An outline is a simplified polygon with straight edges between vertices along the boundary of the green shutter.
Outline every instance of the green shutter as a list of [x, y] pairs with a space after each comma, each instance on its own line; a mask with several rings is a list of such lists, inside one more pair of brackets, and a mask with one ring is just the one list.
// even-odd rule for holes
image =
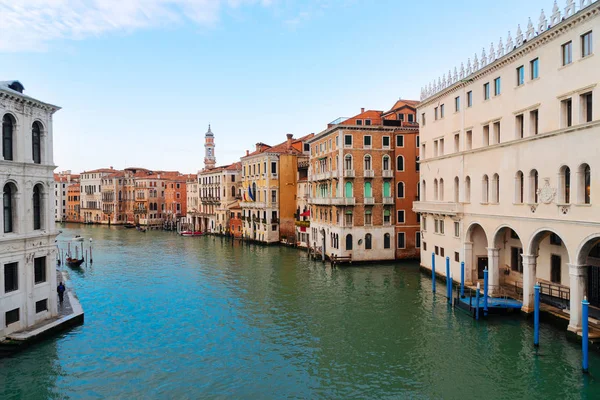
[[385, 183], [384, 181], [383, 192], [383, 196], [386, 197], [391, 197], [390, 192], [390, 183], [386, 181]]

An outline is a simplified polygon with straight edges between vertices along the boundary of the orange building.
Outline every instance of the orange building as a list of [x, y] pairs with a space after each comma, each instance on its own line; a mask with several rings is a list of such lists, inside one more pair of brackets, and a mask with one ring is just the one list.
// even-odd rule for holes
[[81, 191], [79, 183], [74, 183], [69, 185], [67, 189], [67, 209], [66, 222], [80, 222], [80, 199]]
[[230, 213], [229, 220], [229, 233], [233, 235], [236, 238], [240, 238], [243, 236], [242, 225], [242, 209], [240, 205], [239, 201], [235, 201], [232, 205], [231, 203], [228, 208]]
[[165, 198], [164, 202], [165, 206], [164, 215], [164, 222], [171, 224], [175, 224], [182, 217], [186, 216], [187, 210], [187, 202], [186, 183], [189, 178], [189, 175], [179, 175], [175, 176], [167, 176], [166, 181], [165, 194]]

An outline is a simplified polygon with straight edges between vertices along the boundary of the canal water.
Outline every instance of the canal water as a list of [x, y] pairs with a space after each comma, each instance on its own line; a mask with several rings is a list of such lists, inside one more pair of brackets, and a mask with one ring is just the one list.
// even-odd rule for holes
[[591, 375], [582, 375], [580, 347], [566, 340], [564, 331], [542, 324], [539, 352], [533, 351], [533, 328], [526, 320], [506, 318], [477, 322], [461, 312], [449, 309], [441, 296], [432, 296], [430, 278], [420, 273], [415, 262], [331, 269], [321, 263], [308, 260], [304, 252], [282, 247], [245, 246], [215, 237], [185, 238], [167, 232], [140, 232], [115, 227], [65, 226], [60, 240], [79, 234], [94, 241], [94, 263], [78, 271], [67, 269], [86, 314], [86, 324], [31, 348], [11, 358], [0, 360], [0, 399], [72, 399], [117, 398], [131, 399], [210, 398], [274, 399], [291, 398], [314, 399], [390, 398], [441, 399], [475, 398], [496, 399], [536, 398], [543, 399], [600, 398], [600, 357], [595, 353], [590, 356]]

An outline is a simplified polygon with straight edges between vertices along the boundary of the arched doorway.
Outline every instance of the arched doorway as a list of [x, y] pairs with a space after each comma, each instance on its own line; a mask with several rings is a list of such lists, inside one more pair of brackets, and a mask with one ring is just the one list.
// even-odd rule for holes
[[472, 283], [478, 280], [483, 280], [483, 272], [488, 266], [489, 260], [488, 249], [488, 241], [486, 232], [481, 225], [477, 223], [472, 223], [467, 230], [464, 252], [465, 268], [465, 280]]
[[[590, 316], [596, 319], [600, 319], [600, 233], [587, 238], [580, 247], [577, 254], [577, 264], [571, 267], [576, 269], [576, 273], [571, 275], [575, 276], [575, 281], [571, 283], [572, 289], [573, 297], [581, 297], [586, 296], [590, 304], [589, 311]], [[574, 293], [580, 291], [582, 293]]]
[[505, 293], [516, 297], [522, 295], [524, 266], [523, 261], [523, 245], [519, 236], [515, 230], [508, 226], [500, 226], [497, 230], [494, 236], [492, 253], [497, 259], [496, 271], [491, 271], [492, 275], [497, 274], [498, 278], [497, 284], [502, 287]]

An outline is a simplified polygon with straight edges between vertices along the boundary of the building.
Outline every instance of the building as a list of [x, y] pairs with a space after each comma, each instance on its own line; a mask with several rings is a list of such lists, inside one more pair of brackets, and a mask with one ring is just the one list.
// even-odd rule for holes
[[440, 267], [449, 257], [453, 279], [460, 277], [460, 262], [464, 262], [467, 283], [480, 281], [487, 267], [493, 294], [522, 287], [524, 312], [532, 312], [535, 281], [542, 284], [542, 300], [568, 310], [569, 330], [578, 331], [581, 327], [581, 303], [585, 295], [591, 303], [590, 312], [593, 316], [600, 304], [600, 204], [597, 197], [600, 183], [597, 172], [600, 168], [597, 148], [600, 135], [600, 112], [596, 100], [600, 94], [597, 84], [600, 59], [596, 57], [593, 37], [600, 32], [600, 2], [581, 1], [581, 10], [569, 0], [563, 14], [556, 5], [548, 20], [542, 11], [537, 27], [530, 22], [525, 34], [519, 29], [514, 40], [510, 35], [505, 42], [475, 58], [422, 90], [422, 101], [418, 107], [421, 133], [421, 178], [420, 201], [414, 203], [414, 210], [422, 215], [422, 266], [432, 268], [432, 256]]
[[196, 231], [200, 229], [200, 216], [199, 212], [200, 204], [200, 200], [198, 188], [199, 183], [197, 174], [190, 174], [186, 182], [186, 187], [187, 209], [186, 211], [187, 219], [186, 218], [184, 229], [190, 229]]
[[220, 233], [218, 229], [217, 210], [221, 203], [221, 183], [224, 167], [214, 167], [210, 169], [204, 169], [198, 173], [198, 187], [200, 199], [200, 207], [199, 211], [200, 223], [200, 230], [209, 233]]
[[326, 257], [347, 257], [355, 261], [392, 260], [396, 258], [410, 258], [418, 255], [417, 244], [414, 239], [419, 229], [416, 215], [412, 215], [411, 206], [418, 183], [418, 175], [416, 171], [418, 127], [408, 121], [415, 114], [414, 101], [399, 101], [389, 112], [362, 109], [359, 114], [351, 118], [339, 118], [328, 125], [327, 129], [310, 140], [310, 162], [308, 178], [311, 185], [311, 193], [309, 201], [311, 208], [311, 247], [315, 248]]
[[101, 223], [103, 219], [102, 200], [102, 179], [106, 176], [116, 172], [112, 167], [111, 168], [107, 168], [85, 171], [80, 174], [81, 203], [80, 210], [80, 214], [81, 222], [86, 223]]
[[54, 217], [56, 222], [61, 222], [67, 220], [67, 191], [69, 186], [74, 182], [78, 181], [80, 175], [73, 175], [70, 170], [54, 173], [54, 188], [55, 198]]
[[229, 224], [229, 234], [236, 238], [242, 238], [243, 233], [242, 228], [243, 225], [241, 215], [242, 217], [242, 210], [240, 204], [239, 206], [239, 201], [236, 200], [234, 203], [229, 205], [229, 210], [230, 214], [228, 222]]
[[80, 213], [80, 197], [81, 193], [80, 189], [80, 185], [77, 181], [68, 186], [67, 191], [67, 211], [66, 222], [81, 222]]
[[165, 211], [163, 216], [164, 222], [170, 229], [174, 229], [181, 218], [186, 216], [187, 212], [187, 193], [186, 184], [190, 177], [189, 175], [178, 175], [167, 177], [165, 192]]
[[126, 211], [125, 208], [125, 203], [123, 200], [125, 177], [125, 171], [114, 171], [114, 172], [103, 177], [101, 181], [101, 199], [102, 217], [100, 223], [109, 225], [113, 224], [124, 224]]
[[53, 116], [60, 108], [25, 95], [23, 85], [18, 81], [2, 81], [0, 85], [0, 115], [2, 119], [2, 152], [0, 160], [0, 184], [3, 189], [2, 205], [3, 209], [0, 232], [0, 263], [2, 267], [3, 287], [0, 293], [0, 338], [19, 330], [32, 326], [41, 321], [57, 316], [56, 273], [55, 265], [56, 255], [55, 239], [58, 233], [55, 227], [54, 207]]
[[232, 207], [239, 207], [239, 201], [241, 198], [241, 164], [239, 161], [228, 166], [222, 167], [221, 176], [219, 187], [220, 195], [220, 200], [216, 208], [216, 232], [223, 234], [230, 234], [230, 228], [229, 219], [232, 213]]
[[242, 208], [242, 218], [244, 223], [243, 234], [245, 238], [269, 244], [283, 241], [294, 244], [296, 235], [295, 222], [298, 166], [299, 162], [306, 161], [308, 157], [308, 146], [305, 142], [311, 138], [313, 133], [295, 140], [292, 134], [288, 134], [286, 141], [275, 146], [270, 146], [263, 143], [257, 143], [255, 151], [241, 158], [242, 170], [242, 191], [243, 201], [239, 204]]
[[297, 182], [295, 223], [296, 229], [296, 246], [307, 248], [310, 244], [310, 207], [308, 201], [310, 194], [310, 185], [308, 181], [308, 176], [309, 160], [298, 161], [298, 173]]

